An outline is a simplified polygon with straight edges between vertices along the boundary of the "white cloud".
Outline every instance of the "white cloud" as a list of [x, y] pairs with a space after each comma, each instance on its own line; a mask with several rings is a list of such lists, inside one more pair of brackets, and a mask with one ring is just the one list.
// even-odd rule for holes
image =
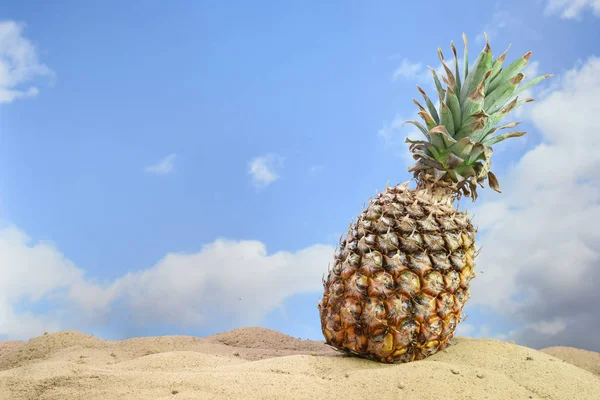
[[395, 81], [401, 78], [410, 79], [414, 79], [421, 75], [423, 70], [423, 67], [421, 63], [410, 63], [407, 59], [403, 59], [401, 65], [394, 71], [393, 76], [393, 80]]
[[[204, 327], [227, 319], [235, 326], [258, 324], [265, 315], [280, 305], [286, 298], [295, 294], [322, 290], [321, 278], [331, 260], [334, 248], [326, 245], [314, 245], [293, 253], [281, 251], [270, 255], [265, 245], [257, 241], [233, 241], [219, 239], [204, 246], [197, 253], [170, 253], [153, 265], [144, 270], [127, 274], [103, 285], [85, 277], [82, 269], [76, 266], [49, 243], [34, 243], [15, 227], [0, 229], [0, 335], [12, 338], [26, 338], [61, 329], [93, 330], [113, 321], [123, 311], [132, 316], [128, 322], [132, 326], [150, 326], [162, 323], [183, 327]], [[36, 314], [20, 311], [16, 306], [24, 301], [40, 301], [53, 300], [53, 310]]]
[[24, 37], [23, 33], [26, 26], [17, 22], [16, 21], [0, 21], [0, 103], [10, 103], [16, 99], [35, 96], [39, 93], [39, 89], [35, 86], [24, 87], [27, 83], [39, 77], [53, 78], [54, 74], [49, 68], [38, 60], [37, 50], [31, 41]]
[[562, 19], [578, 19], [584, 11], [589, 8], [595, 16], [600, 16], [600, 0], [549, 0], [545, 10], [546, 15], [550, 15], [559, 14]]
[[248, 173], [252, 176], [252, 181], [255, 187], [260, 188], [264, 188], [280, 178], [278, 171], [283, 165], [283, 157], [275, 154], [269, 154], [257, 157], [250, 161]]
[[482, 233], [478, 243], [484, 247], [477, 261], [477, 269], [484, 272], [473, 281], [473, 291], [469, 306], [485, 305], [524, 325], [511, 333], [511, 337], [526, 344], [541, 347], [559, 343], [600, 351], [600, 339], [596, 333], [600, 328], [596, 306], [600, 301], [600, 294], [595, 284], [600, 281], [600, 232], [597, 227], [600, 216], [600, 179], [597, 172], [600, 167], [600, 135], [600, 120], [594, 116], [600, 115], [600, 58], [591, 57], [582, 65], [567, 72], [564, 76], [550, 78], [559, 80], [557, 88], [531, 106], [531, 119], [542, 135], [543, 142], [525, 154], [507, 176], [499, 178], [504, 194], [492, 196], [496, 199], [472, 207]]
[[82, 276], [82, 271], [78, 269], [49, 243], [32, 243], [26, 235], [15, 227], [8, 227], [0, 230], [0, 288], [0, 335], [5, 335], [17, 337], [25, 337], [39, 334], [45, 330], [57, 329], [60, 325], [56, 319], [56, 312], [43, 316], [36, 316], [30, 313], [18, 313], [12, 307], [20, 302], [37, 301], [59, 289], [67, 287], [79, 281]]
[[174, 171], [174, 163], [176, 158], [176, 154], [170, 154], [161, 160], [157, 163], [153, 165], [146, 167], [145, 170], [147, 172], [158, 175], [166, 175]]

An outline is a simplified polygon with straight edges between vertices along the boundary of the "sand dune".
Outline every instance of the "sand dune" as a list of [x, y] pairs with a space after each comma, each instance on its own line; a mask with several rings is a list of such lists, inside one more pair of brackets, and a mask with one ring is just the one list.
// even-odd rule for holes
[[586, 400], [600, 399], [600, 354], [572, 348], [551, 348], [538, 351], [508, 343], [489, 339], [456, 338], [447, 349], [425, 360], [407, 364], [387, 365], [339, 354], [321, 342], [296, 339], [272, 330], [260, 328], [244, 328], [204, 338], [173, 336], [128, 339], [123, 341], [105, 341], [83, 333], [66, 331], [41, 336], [25, 342], [14, 341], [0, 343], [0, 399], [145, 399], [441, 399], [537, 399]]

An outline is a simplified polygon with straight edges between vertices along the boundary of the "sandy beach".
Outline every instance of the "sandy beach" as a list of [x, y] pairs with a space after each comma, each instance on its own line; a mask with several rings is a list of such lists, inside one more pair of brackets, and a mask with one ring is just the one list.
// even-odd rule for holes
[[11, 399], [231, 399], [538, 399], [585, 400], [600, 399], [600, 353], [562, 347], [555, 347], [539, 351], [509, 343], [490, 339], [454, 338], [450, 347], [425, 360], [406, 364], [386, 365], [337, 353], [322, 342], [297, 339], [265, 328], [243, 328], [204, 338], [185, 336], [171, 336], [136, 338], [120, 341], [105, 341], [90, 335], [69, 331], [48, 334], [25, 341], [0, 342], [0, 399]]

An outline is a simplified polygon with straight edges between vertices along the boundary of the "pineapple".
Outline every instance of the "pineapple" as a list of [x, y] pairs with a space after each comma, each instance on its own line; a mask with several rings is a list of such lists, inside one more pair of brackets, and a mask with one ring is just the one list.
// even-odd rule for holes
[[407, 140], [416, 163], [408, 170], [414, 174], [415, 189], [408, 188], [409, 181], [386, 189], [374, 198], [350, 226], [334, 255], [324, 286], [324, 294], [318, 305], [323, 335], [329, 345], [344, 352], [386, 363], [409, 362], [422, 359], [446, 347], [462, 317], [462, 309], [469, 296], [470, 281], [474, 277], [475, 241], [476, 230], [467, 213], [454, 208], [452, 204], [463, 196], [476, 200], [478, 183], [482, 187], [486, 179], [493, 190], [500, 192], [497, 178], [490, 170], [493, 145], [508, 138], [523, 136], [525, 132], [496, 133], [503, 129], [516, 127], [518, 121], [496, 126], [511, 111], [533, 99], [519, 99], [519, 93], [552, 75], [541, 76], [520, 85], [525, 77], [521, 71], [528, 63], [531, 51], [503, 68], [507, 50], [494, 60], [486, 34], [486, 44], [469, 70], [468, 61], [468, 41], [463, 33], [465, 47], [463, 74], [459, 73], [459, 64], [455, 45], [451, 43], [454, 60], [454, 72], [446, 63], [440, 48], [438, 54], [445, 72], [442, 76], [443, 85], [435, 70], [431, 69], [439, 100], [438, 110], [422, 88], [417, 87], [425, 101], [426, 108], [413, 99], [425, 124], [410, 120], [425, 136], [425, 140]]

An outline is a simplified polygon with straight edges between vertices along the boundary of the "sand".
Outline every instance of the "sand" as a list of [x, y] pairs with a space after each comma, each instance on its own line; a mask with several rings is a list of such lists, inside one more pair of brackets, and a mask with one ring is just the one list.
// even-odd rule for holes
[[600, 354], [571, 348], [555, 347], [539, 351], [502, 341], [488, 339], [456, 338], [448, 348], [424, 360], [406, 364], [388, 365], [340, 354], [319, 341], [301, 340], [264, 328], [244, 328], [208, 337], [170, 336], [128, 339], [123, 341], [105, 341], [83, 333], [68, 331], [44, 335], [25, 342], [14, 341], [0, 343], [0, 399], [87, 399], [253, 399], [471, 399], [538, 399], [587, 400], [600, 399]]

